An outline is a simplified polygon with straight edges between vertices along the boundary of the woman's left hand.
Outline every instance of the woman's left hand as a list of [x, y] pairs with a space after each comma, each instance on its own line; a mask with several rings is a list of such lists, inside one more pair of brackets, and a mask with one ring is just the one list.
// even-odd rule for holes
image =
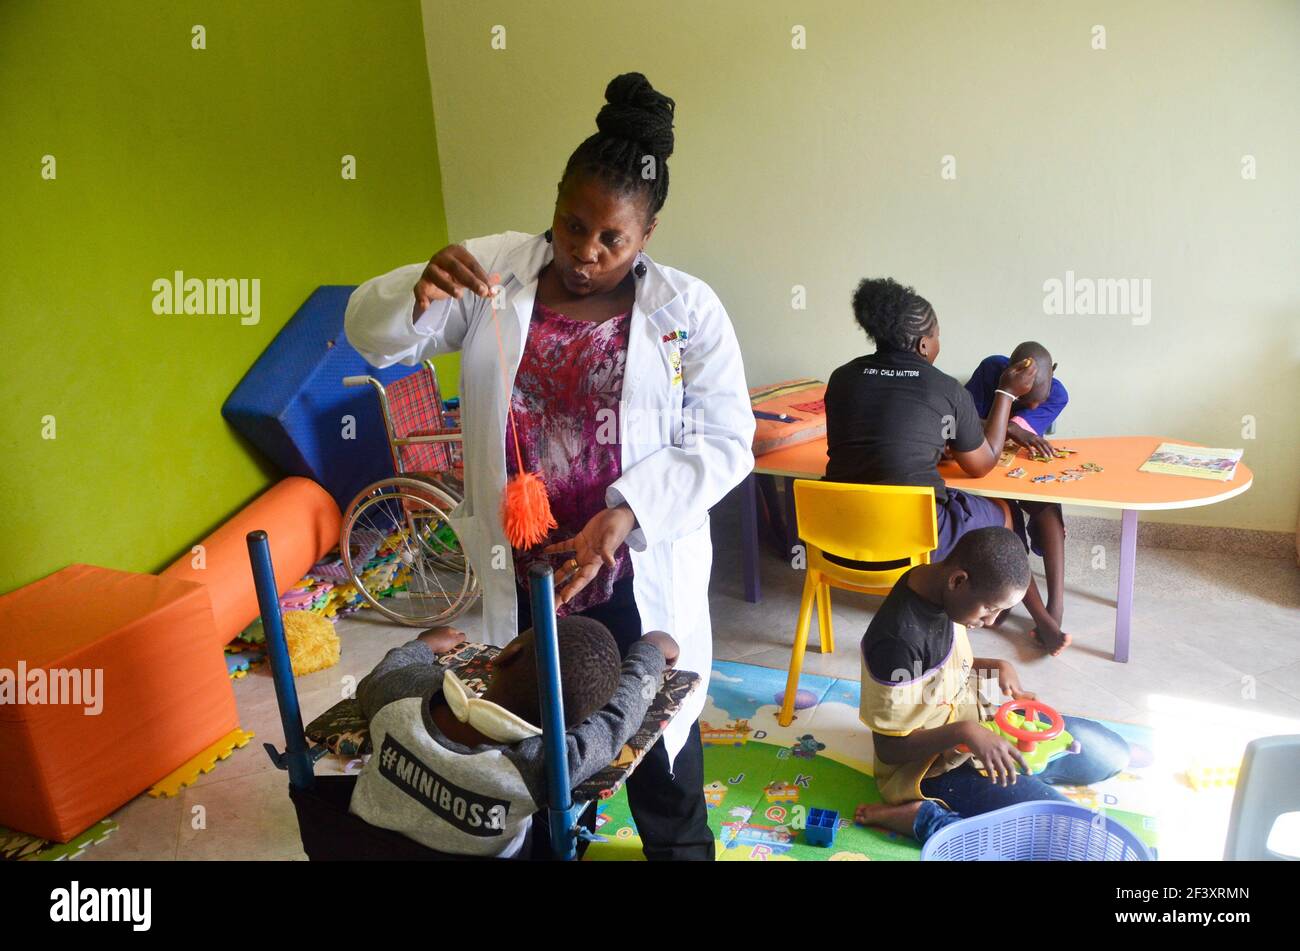
[[542, 550], [542, 554], [561, 554], [573, 551], [574, 557], [570, 559], [556, 572], [557, 602], [564, 603], [571, 599], [596, 577], [602, 566], [614, 567], [616, 552], [636, 526], [635, 516], [626, 504], [605, 509], [589, 520], [579, 534], [568, 540], [547, 546]]

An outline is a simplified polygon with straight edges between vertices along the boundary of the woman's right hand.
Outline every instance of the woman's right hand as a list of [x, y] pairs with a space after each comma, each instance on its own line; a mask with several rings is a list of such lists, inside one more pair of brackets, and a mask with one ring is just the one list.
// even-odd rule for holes
[[1033, 388], [1037, 377], [1037, 370], [1033, 359], [1028, 357], [1013, 365], [1008, 365], [1002, 372], [999, 378], [998, 388], [1014, 394], [1017, 398], [1023, 396]]
[[475, 258], [463, 245], [453, 244], [442, 249], [431, 258], [413, 289], [415, 300], [413, 318], [418, 318], [433, 302], [450, 298], [460, 299], [467, 289], [483, 298], [492, 295], [489, 277]]

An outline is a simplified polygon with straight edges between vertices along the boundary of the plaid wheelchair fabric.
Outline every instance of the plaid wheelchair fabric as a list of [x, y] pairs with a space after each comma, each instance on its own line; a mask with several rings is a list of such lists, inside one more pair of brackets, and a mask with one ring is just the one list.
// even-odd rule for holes
[[[419, 370], [385, 387], [394, 434], [398, 438], [459, 432], [458, 414], [444, 410], [433, 369], [423, 365]], [[460, 443], [426, 443], [396, 447], [402, 473], [459, 471], [462, 464]]]

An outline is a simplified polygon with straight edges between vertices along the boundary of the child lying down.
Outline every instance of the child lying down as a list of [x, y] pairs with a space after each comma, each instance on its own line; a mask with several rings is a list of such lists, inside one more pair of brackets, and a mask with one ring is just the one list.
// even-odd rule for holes
[[[435, 662], [435, 655], [451, 651], [466, 639], [462, 632], [440, 626], [393, 650], [358, 684], [357, 699], [369, 725], [373, 754], [359, 775], [349, 810], [371, 825], [392, 830], [441, 853], [490, 857], [524, 857], [529, 853], [532, 818], [545, 801], [545, 768], [533, 633], [530, 628], [511, 641], [492, 661], [493, 676], [483, 696], [479, 698], [452, 673]], [[649, 632], [629, 650], [621, 666], [616, 640], [605, 626], [587, 617], [566, 617], [556, 622], [571, 785], [576, 786], [609, 764], [639, 727], [659, 687], [664, 669], [675, 664], [678, 644], [666, 632]]]

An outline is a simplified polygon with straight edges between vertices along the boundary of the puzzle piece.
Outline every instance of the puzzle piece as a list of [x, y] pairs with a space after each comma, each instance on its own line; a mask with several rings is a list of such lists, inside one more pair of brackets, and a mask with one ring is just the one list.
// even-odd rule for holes
[[177, 796], [182, 788], [192, 785], [198, 778], [200, 774], [207, 773], [214, 769], [217, 761], [227, 759], [235, 749], [244, 747], [254, 737], [253, 733], [236, 728], [157, 782], [148, 791], [148, 795], [152, 798]]
[[1055, 458], [1064, 458], [1072, 454], [1076, 454], [1077, 450], [1066, 447], [1057, 446], [1052, 448], [1054, 449], [1053, 456], [1044, 455], [1031, 450], [1029, 458], [1033, 461], [1040, 462], [1047, 462], [1054, 461]]
[[1064, 483], [1080, 480], [1083, 476], [1081, 473], [1067, 471], [1062, 473], [1057, 477], [1057, 481]]
[[0, 826], [0, 860], [13, 861], [64, 861], [77, 858], [92, 845], [99, 844], [118, 828], [117, 823], [107, 818], [94, 824], [67, 843], [60, 843], [5, 828]]
[[228, 674], [232, 679], [240, 679], [246, 676], [250, 669], [260, 664], [264, 658], [264, 654], [260, 651], [241, 651], [237, 653], [227, 653], [225, 657]]
[[1018, 466], [1006, 472], [1007, 477], [1021, 479], [1027, 474], [1025, 468]]
[[1090, 472], [1100, 472], [1104, 471], [1103, 467], [1093, 462], [1087, 462], [1082, 464], [1081, 468]]
[[1035, 483], [1044, 483], [1054, 481], [1056, 477], [1051, 474], [1044, 474], [1032, 478], [1031, 481]]

